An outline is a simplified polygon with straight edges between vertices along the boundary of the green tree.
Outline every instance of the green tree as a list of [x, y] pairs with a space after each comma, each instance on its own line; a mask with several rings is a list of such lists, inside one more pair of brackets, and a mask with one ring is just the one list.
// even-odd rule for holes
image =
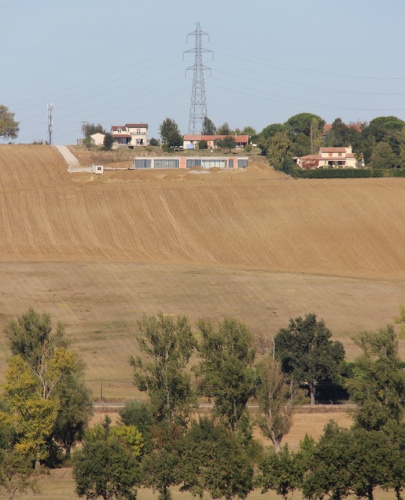
[[258, 137], [258, 145], [262, 152], [262, 154], [267, 155], [267, 149], [270, 143], [269, 139], [273, 138], [277, 133], [284, 133], [284, 132], [288, 134], [289, 128], [288, 126], [276, 123], [278, 124], [273, 124], [269, 125], [263, 129], [260, 133]]
[[284, 445], [278, 453], [271, 449], [259, 464], [259, 468], [260, 472], [256, 480], [256, 485], [262, 488], [262, 493], [265, 493], [272, 489], [285, 500], [288, 500], [290, 494], [300, 487], [302, 479], [301, 463], [297, 458], [297, 454], [289, 450], [288, 445]]
[[171, 500], [172, 498], [170, 487], [179, 483], [178, 474], [178, 466], [179, 460], [177, 451], [172, 447], [161, 447], [155, 449], [145, 457], [142, 463], [142, 482], [143, 486], [159, 491], [158, 500]]
[[181, 491], [189, 491], [195, 496], [203, 497], [204, 492], [208, 492], [213, 498], [220, 498], [231, 499], [235, 497], [245, 498], [253, 488], [253, 467], [251, 461], [244, 448], [235, 434], [221, 424], [215, 424], [207, 418], [202, 418], [197, 422], [193, 422], [190, 429], [178, 445], [179, 453], [178, 480], [182, 482]]
[[352, 450], [347, 465], [349, 471], [352, 490], [357, 498], [366, 498], [369, 500], [373, 500], [374, 496], [374, 489], [378, 486], [386, 488], [390, 485], [391, 477], [392, 460], [393, 456], [391, 443], [387, 435], [381, 431], [368, 431], [364, 429], [354, 429], [351, 433], [351, 441], [349, 446]]
[[286, 132], [277, 132], [272, 138], [268, 139], [266, 150], [268, 159], [270, 164], [276, 169], [281, 170], [284, 163], [287, 157], [290, 156], [289, 153], [292, 147], [291, 141], [290, 141]]
[[104, 128], [103, 128], [101, 124], [97, 124], [85, 122], [82, 125], [82, 130], [83, 136], [87, 138], [94, 134], [98, 133], [105, 134], [106, 132]]
[[169, 148], [183, 146], [183, 138], [180, 133], [179, 128], [176, 122], [172, 119], [166, 118], [161, 124], [159, 129], [161, 138], [164, 145]]
[[222, 139], [217, 139], [215, 142], [218, 147], [229, 150], [229, 152], [236, 147], [235, 137], [234, 139], [234, 137], [229, 135], [230, 136], [226, 136]]
[[14, 355], [19, 355], [26, 364], [38, 382], [37, 392], [44, 399], [50, 398], [57, 385], [64, 373], [68, 373], [73, 366], [75, 358], [67, 349], [67, 342], [65, 338], [65, 332], [62, 324], [58, 323], [55, 330], [53, 329], [50, 315], [46, 313], [41, 314], [37, 313], [34, 309], [30, 308], [27, 312], [23, 314], [15, 321], [11, 321], [5, 328], [5, 333], [10, 343], [11, 350]]
[[144, 444], [144, 451], [151, 451], [152, 441], [152, 429], [154, 422], [152, 412], [149, 404], [137, 401], [128, 401], [123, 408], [119, 411], [120, 421], [123, 425], [130, 426], [135, 426], [143, 436]]
[[268, 354], [260, 362], [257, 367], [258, 375], [258, 385], [256, 393], [256, 397], [261, 413], [257, 419], [259, 427], [264, 435], [272, 441], [276, 452], [279, 451], [282, 439], [291, 429], [293, 415], [296, 408], [303, 398], [300, 390], [294, 381], [288, 382], [286, 375], [282, 372], [280, 362], [272, 359]]
[[211, 119], [206, 116], [204, 118], [202, 130], [202, 135], [215, 135], [216, 133], [216, 128]]
[[216, 135], [230, 135], [233, 133], [228, 123], [226, 122], [225, 122], [220, 126], [218, 127], [216, 131]]
[[85, 137], [82, 141], [82, 145], [89, 149], [95, 146], [95, 143], [93, 139], [89, 136], [90, 137]]
[[404, 339], [405, 335], [405, 307], [404, 305], [400, 305], [399, 310], [399, 314], [398, 316], [394, 318], [394, 323], [400, 325], [399, 337]]
[[303, 320], [301, 316], [290, 320], [288, 327], [280, 330], [275, 338], [275, 346], [276, 358], [281, 361], [283, 371], [288, 374], [301, 385], [308, 387], [311, 403], [315, 405], [316, 389], [320, 382], [332, 382], [337, 380], [345, 353], [343, 346], [340, 342], [331, 340], [332, 334], [322, 320], [318, 321], [315, 314], [307, 314]]
[[[326, 496], [334, 500], [342, 499], [352, 493], [358, 498], [366, 498], [370, 500], [374, 499], [374, 491], [377, 486], [386, 489], [394, 486], [392, 470], [398, 457], [393, 449], [391, 440], [383, 431], [369, 431], [360, 428], [350, 429], [341, 428], [332, 421], [325, 428], [324, 434], [314, 449], [308, 472], [303, 485], [303, 492], [306, 497], [312, 499], [320, 499]], [[402, 487], [399, 483], [395, 484], [400, 488]]]
[[392, 325], [388, 325], [387, 327], [379, 330], [375, 333], [363, 332], [353, 339], [356, 345], [361, 349], [362, 353], [355, 361], [354, 370], [354, 377], [348, 381], [348, 386], [351, 397], [358, 405], [358, 409], [355, 415], [355, 421], [358, 426], [367, 430], [378, 430], [385, 429], [393, 423], [400, 423], [404, 415], [405, 401], [405, 374], [400, 364], [398, 353], [398, 341]]
[[15, 139], [18, 137], [19, 127], [19, 123], [14, 120], [15, 113], [11, 113], [7, 107], [3, 105], [0, 105], [0, 138], [9, 139]]
[[[6, 376], [5, 397], [14, 420], [16, 429], [19, 434], [19, 447], [30, 452], [37, 452], [36, 466], [40, 459], [46, 457], [45, 444], [52, 433], [59, 415], [59, 422], [56, 431], [59, 437], [64, 425], [67, 432], [67, 425], [85, 425], [88, 419], [84, 415], [89, 409], [79, 412], [76, 402], [80, 399], [79, 386], [88, 403], [89, 395], [85, 392], [83, 378], [83, 365], [77, 355], [68, 349], [63, 325], [59, 323], [53, 328], [50, 314], [39, 314], [31, 308], [15, 321], [11, 321], [4, 330], [10, 343], [11, 350], [14, 355], [10, 360]], [[71, 427], [71, 436], [65, 443], [71, 442], [75, 433]]]
[[56, 420], [53, 429], [53, 438], [64, 448], [67, 460], [69, 460], [72, 446], [83, 438], [84, 433], [88, 426], [89, 420], [93, 413], [91, 394], [84, 381], [84, 367], [79, 365], [75, 372], [67, 375], [63, 378], [57, 388], [56, 393], [60, 403]]
[[108, 151], [112, 149], [113, 143], [114, 142], [112, 134], [108, 133], [106, 133], [104, 137], [103, 143], [104, 149]]
[[[84, 496], [88, 499], [101, 497], [106, 500], [115, 498], [132, 500], [136, 499], [136, 489], [140, 484], [140, 463], [139, 459], [140, 453], [138, 445], [135, 452], [132, 441], [128, 442], [128, 433], [116, 432], [114, 427], [110, 426], [110, 421], [107, 416], [103, 424], [95, 427], [92, 431], [87, 433], [83, 442], [83, 449], [74, 454], [74, 461], [73, 476], [76, 483], [76, 493], [80, 496]], [[137, 432], [129, 431], [130, 436], [134, 436]], [[142, 438], [138, 432], [138, 441]]]
[[149, 141], [149, 145], [155, 147], [159, 146], [160, 145], [158, 140], [155, 138], [151, 138]]
[[194, 392], [192, 389], [190, 375], [186, 370], [188, 363], [196, 345], [188, 319], [184, 316], [178, 316], [176, 320], [159, 312], [157, 315], [144, 316], [138, 324], [140, 333], [136, 337], [142, 356], [130, 357], [130, 363], [134, 370], [134, 383], [139, 390], [147, 392], [150, 399], [153, 418], [157, 423], [165, 421], [185, 426], [191, 411], [196, 403]]
[[334, 421], [330, 421], [325, 427], [324, 432], [319, 441], [314, 447], [309, 461], [308, 472], [305, 476], [303, 487], [303, 492], [305, 498], [314, 499], [320, 499], [327, 497], [333, 500], [339, 500], [349, 495], [351, 491], [351, 475], [348, 469], [349, 462], [353, 457], [352, 436], [350, 430], [338, 426]]
[[372, 135], [375, 139], [377, 143], [382, 141], [386, 141], [389, 134], [396, 133], [401, 133], [403, 128], [405, 127], [405, 122], [402, 120], [394, 116], [381, 116], [383, 117], [378, 117], [371, 120], [367, 128], [367, 135]]
[[300, 113], [289, 118], [285, 123], [290, 129], [293, 135], [303, 134], [310, 138], [311, 132], [315, 133], [314, 127], [315, 123], [317, 131], [322, 131], [324, 126], [325, 122], [322, 118], [317, 115], [310, 113]]
[[223, 419], [225, 425], [235, 431], [241, 419], [245, 413], [248, 400], [254, 394], [256, 386], [256, 376], [254, 368], [255, 352], [253, 345], [253, 336], [247, 327], [238, 320], [227, 318], [215, 329], [212, 323], [203, 320], [198, 323], [198, 328], [202, 339], [198, 346], [199, 355], [201, 360], [196, 369], [198, 380], [199, 390], [201, 394], [215, 399], [214, 408], [215, 414]]
[[385, 142], [378, 142], [372, 151], [371, 158], [371, 164], [372, 168], [381, 169], [390, 168], [394, 168], [399, 164], [399, 159], [392, 150], [389, 144]]
[[321, 128], [319, 125], [318, 119], [314, 117], [311, 121], [310, 134], [311, 154], [317, 154], [322, 144], [322, 130], [323, 124]]
[[28, 490], [31, 490], [34, 494], [38, 492], [37, 482], [32, 465], [33, 457], [25, 454], [14, 449], [3, 450], [0, 450], [0, 489], [3, 489], [6, 496], [9, 500], [13, 500], [17, 493], [24, 493]]
[[198, 143], [198, 149], [203, 150], [208, 149], [208, 145], [207, 141], [203, 140], [200, 140]]
[[257, 135], [257, 133], [256, 129], [255, 129], [249, 125], [246, 125], [241, 132], [242, 135], [248, 135], [252, 137]]
[[[359, 132], [359, 127], [357, 126], [348, 125], [344, 124], [341, 118], [336, 118], [332, 124], [331, 131], [330, 129], [331, 142], [330, 146], [335, 147], [343, 147], [351, 145], [354, 152], [361, 152], [363, 148], [362, 147], [362, 139], [361, 132]], [[361, 124], [356, 124], [360, 125], [361, 128]]]

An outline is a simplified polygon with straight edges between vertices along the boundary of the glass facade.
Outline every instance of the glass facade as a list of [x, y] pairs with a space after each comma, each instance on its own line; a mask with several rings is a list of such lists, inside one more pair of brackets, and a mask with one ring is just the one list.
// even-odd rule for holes
[[135, 159], [135, 168], [143, 169], [147, 168], [151, 168], [151, 160], [149, 159]]
[[164, 158], [166, 159], [155, 159], [154, 162], [154, 168], [158, 169], [165, 168], [179, 168], [179, 160], [177, 159], [168, 159]]

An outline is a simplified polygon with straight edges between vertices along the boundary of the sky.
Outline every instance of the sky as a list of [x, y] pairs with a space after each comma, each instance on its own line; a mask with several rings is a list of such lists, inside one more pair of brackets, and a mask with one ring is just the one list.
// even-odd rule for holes
[[53, 104], [53, 144], [75, 144], [82, 135], [82, 122], [101, 124], [108, 132], [114, 124], [148, 123], [150, 137], [159, 138], [159, 126], [166, 117], [176, 121], [182, 134], [188, 133], [193, 72], [186, 69], [194, 65], [194, 54], [186, 52], [194, 48], [195, 38], [187, 35], [196, 29], [197, 22], [208, 36], [203, 37], [205, 75], [205, 87], [208, 117], [218, 126], [226, 122], [233, 128], [254, 127], [258, 132], [271, 123], [282, 123], [297, 113], [310, 112], [319, 115], [329, 124], [338, 117], [345, 122], [368, 122], [378, 116], [394, 115], [405, 120], [405, 0], [282, 0], [186, 0], [0, 0], [1, 25], [0, 36], [0, 104], [5, 105], [21, 125], [16, 144], [47, 140], [47, 106]]

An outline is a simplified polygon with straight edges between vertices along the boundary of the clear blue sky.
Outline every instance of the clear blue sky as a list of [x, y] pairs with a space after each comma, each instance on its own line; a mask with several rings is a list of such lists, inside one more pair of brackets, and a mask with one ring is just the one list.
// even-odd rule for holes
[[203, 62], [212, 69], [205, 76], [208, 115], [217, 126], [226, 121], [233, 128], [249, 125], [260, 131], [270, 123], [283, 122], [296, 113], [313, 111], [329, 122], [340, 116], [345, 122], [368, 121], [377, 116], [392, 115], [405, 119], [405, 0], [342, 0], [335, 2], [328, 0], [200, 0], [68, 0], [0, 0], [1, 24], [0, 104], [6, 105], [20, 123], [20, 132], [17, 142], [23, 143], [47, 139], [47, 103], [53, 104], [54, 144], [74, 144], [81, 135], [82, 122], [99, 123], [108, 131], [112, 125], [141, 122], [149, 123], [149, 137], [159, 137], [159, 125], [167, 117], [174, 118], [183, 133], [187, 133], [193, 74], [184, 71], [195, 62], [192, 55], [183, 56], [183, 52], [193, 48], [194, 38], [187, 39], [187, 34], [194, 31], [196, 21], [211, 37], [204, 40], [204, 47], [213, 51], [213, 59], [208, 53]]

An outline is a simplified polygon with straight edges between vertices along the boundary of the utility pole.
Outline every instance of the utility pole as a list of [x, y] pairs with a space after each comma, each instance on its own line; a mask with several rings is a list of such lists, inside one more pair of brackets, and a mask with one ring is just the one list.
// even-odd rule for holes
[[53, 109], [53, 104], [49, 104], [47, 105], [48, 117], [48, 144], [51, 145], [52, 145], [53, 124], [53, 115], [52, 117]]
[[193, 82], [191, 100], [188, 133], [190, 134], [201, 134], [204, 121], [204, 119], [207, 115], [207, 110], [204, 77], [204, 70], [210, 70], [210, 68], [203, 65], [202, 58], [202, 52], [213, 52], [210, 50], [202, 48], [202, 37], [207, 36], [209, 41], [209, 35], [201, 30], [199, 21], [197, 22], [195, 31], [187, 35], [187, 41], [190, 36], [195, 36], [195, 48], [184, 52], [187, 53], [195, 53], [195, 60], [194, 65], [186, 69], [186, 71], [193, 70]]

